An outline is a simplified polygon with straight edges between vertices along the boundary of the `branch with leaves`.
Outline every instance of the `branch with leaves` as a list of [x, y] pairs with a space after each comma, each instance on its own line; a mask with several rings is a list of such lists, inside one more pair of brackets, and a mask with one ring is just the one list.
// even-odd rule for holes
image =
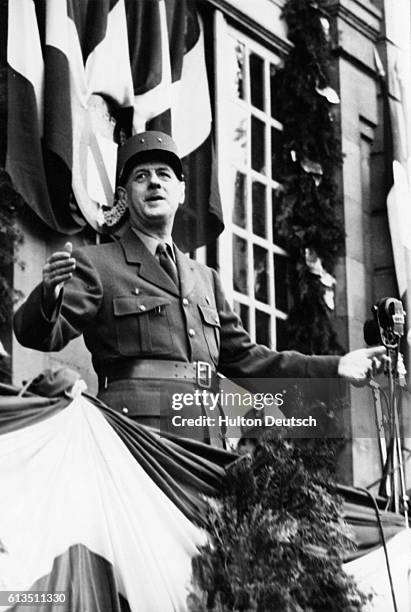
[[23, 204], [22, 200], [18, 193], [14, 190], [9, 176], [4, 170], [0, 169], [0, 325], [11, 322], [13, 304], [19, 296], [19, 292], [14, 289], [12, 280], [13, 278], [13, 264], [17, 261], [16, 256], [18, 247], [22, 240], [22, 235], [16, 226], [15, 222], [17, 213]]
[[284, 127], [282, 168], [283, 186], [280, 209], [277, 219], [277, 231], [290, 256], [289, 275], [289, 287], [293, 303], [288, 320], [289, 347], [306, 353], [337, 354], [342, 352], [330, 319], [332, 304], [327, 298], [332, 292], [332, 274], [337, 258], [343, 254], [344, 244], [343, 222], [338, 213], [341, 206], [335, 179], [335, 175], [341, 163], [341, 146], [336, 134], [331, 108], [340, 100], [330, 85], [330, 47], [327, 16], [323, 8], [324, 1], [300, 0], [288, 0], [282, 13], [288, 27], [288, 36], [293, 46], [276, 78], [278, 114]]
[[333, 450], [330, 443], [308, 440], [292, 443], [281, 437], [261, 441], [253, 455], [240, 458], [229, 470], [223, 484], [223, 492], [220, 499], [211, 501], [206, 525], [211, 538], [210, 543], [204, 546], [194, 565], [197, 591], [192, 594], [192, 609], [197, 611], [230, 612], [272, 611], [293, 612], [332, 610], [336, 612], [361, 610], [368, 599], [357, 587], [353, 578], [346, 575], [342, 567], [344, 557], [354, 548], [350, 531], [343, 519], [343, 506], [341, 498], [336, 495], [332, 474], [334, 459]]

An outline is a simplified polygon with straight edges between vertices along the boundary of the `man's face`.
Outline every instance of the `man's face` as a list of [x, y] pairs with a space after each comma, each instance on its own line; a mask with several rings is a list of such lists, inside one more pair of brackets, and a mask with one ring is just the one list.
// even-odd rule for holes
[[133, 227], [149, 230], [163, 229], [171, 231], [172, 226], [176, 212], [180, 203], [184, 202], [185, 188], [185, 183], [179, 180], [170, 166], [166, 162], [153, 162], [138, 163], [132, 170], [124, 187], [119, 188], [121, 195], [126, 197], [130, 215], [130, 222]]

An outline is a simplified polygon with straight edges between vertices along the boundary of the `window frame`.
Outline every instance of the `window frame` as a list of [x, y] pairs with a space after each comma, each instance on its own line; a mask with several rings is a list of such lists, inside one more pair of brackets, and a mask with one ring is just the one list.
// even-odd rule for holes
[[[277, 342], [276, 320], [287, 320], [287, 313], [276, 306], [274, 263], [274, 256], [287, 258], [287, 252], [280, 246], [274, 242], [272, 193], [274, 189], [281, 189], [281, 183], [271, 178], [271, 140], [272, 128], [282, 131], [282, 123], [271, 117], [270, 82], [270, 65], [281, 66], [281, 55], [266, 47], [228, 22], [222, 12], [216, 10], [215, 19], [216, 130], [217, 137], [218, 175], [221, 193], [225, 226], [225, 230], [219, 238], [217, 248], [217, 258], [220, 274], [227, 297], [231, 304], [241, 304], [249, 308], [249, 330], [252, 341], [256, 341], [256, 310], [261, 311], [270, 317], [269, 333], [271, 338], [263, 343], [275, 349]], [[229, 101], [229, 88], [226, 76], [226, 66], [228, 46], [233, 38], [245, 46], [244, 72], [245, 76], [244, 88], [246, 93], [244, 100]], [[230, 154], [229, 130], [223, 128], [227, 125], [228, 111], [233, 102], [246, 114], [248, 139], [247, 146], [247, 156], [245, 165], [234, 163]], [[249, 67], [249, 56], [252, 52], [265, 59], [263, 64], [265, 111], [252, 106]], [[247, 278], [248, 294], [234, 290], [233, 244], [234, 235], [244, 239], [247, 245]], [[265, 156], [266, 175], [251, 168], [251, 117], [255, 117], [264, 122]], [[268, 263], [267, 270], [268, 304], [256, 299], [253, 288], [255, 284], [253, 250], [255, 245], [263, 248], [267, 251]], [[240, 227], [233, 222], [234, 195], [233, 184], [230, 178], [235, 171], [244, 173], [246, 183], [246, 228]], [[265, 216], [266, 238], [255, 234], [252, 227], [252, 186], [255, 181], [265, 186]]]

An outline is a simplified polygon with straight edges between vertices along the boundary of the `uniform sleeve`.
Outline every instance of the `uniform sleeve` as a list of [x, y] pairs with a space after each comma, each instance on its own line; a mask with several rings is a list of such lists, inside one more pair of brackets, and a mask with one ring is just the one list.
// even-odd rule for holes
[[215, 293], [221, 328], [219, 365], [218, 369], [222, 374], [231, 379], [280, 378], [336, 378], [340, 356], [311, 356], [292, 351], [285, 351], [279, 352], [271, 350], [264, 346], [253, 343], [243, 327], [240, 319], [233, 311], [224, 296], [223, 290], [218, 275], [214, 272]]
[[82, 334], [85, 329], [92, 323], [101, 305], [103, 290], [99, 275], [91, 260], [83, 250], [73, 252], [73, 256], [76, 260], [76, 268], [72, 277], [64, 286], [51, 319], [47, 318], [43, 311], [42, 304], [42, 284], [38, 285], [16, 312], [14, 319], [14, 330], [18, 341], [24, 346], [43, 351], [58, 351], [68, 344], [72, 339]]

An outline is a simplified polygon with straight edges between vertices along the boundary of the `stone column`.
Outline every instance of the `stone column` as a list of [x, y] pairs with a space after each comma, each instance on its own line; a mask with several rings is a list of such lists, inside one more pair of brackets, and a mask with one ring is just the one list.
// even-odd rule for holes
[[[336, 312], [340, 335], [350, 350], [364, 347], [363, 322], [371, 317], [370, 308], [380, 291], [386, 291], [393, 277], [393, 270], [388, 267], [384, 273], [384, 288], [381, 287], [381, 251], [389, 261], [391, 248], [387, 227], [386, 216], [376, 217], [375, 206], [375, 195], [381, 188], [381, 176], [375, 181], [375, 153], [381, 150], [380, 134], [379, 85], [375, 64], [375, 47], [381, 31], [382, 13], [376, 5], [368, 0], [329, 0], [328, 4], [332, 19], [331, 25], [335, 57], [334, 70], [341, 100], [339, 120], [343, 158], [341, 177], [341, 187], [343, 198], [343, 213], [346, 235], [346, 253], [338, 268], [337, 279]], [[351, 386], [348, 393], [351, 407], [348, 435], [353, 439], [340, 460], [340, 478], [349, 484], [367, 486], [382, 475], [377, 440], [372, 395], [369, 388], [357, 389]]]

